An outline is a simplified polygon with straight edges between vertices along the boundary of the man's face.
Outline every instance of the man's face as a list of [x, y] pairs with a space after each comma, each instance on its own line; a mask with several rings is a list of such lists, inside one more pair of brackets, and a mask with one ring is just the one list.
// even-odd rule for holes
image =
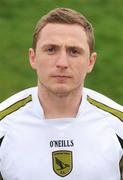
[[31, 48], [29, 51], [30, 63], [33, 68], [36, 69], [38, 77], [38, 85], [40, 90], [44, 87], [46, 91], [51, 92], [57, 95], [65, 95], [77, 90], [77, 91], [81, 89], [84, 84], [84, 81], [87, 73], [91, 72], [92, 69], [95, 62], [96, 57], [96, 53], [94, 53], [90, 54], [90, 52], [86, 34], [84, 30], [81, 26], [77, 25], [57, 24], [49, 23], [41, 30], [35, 51]]

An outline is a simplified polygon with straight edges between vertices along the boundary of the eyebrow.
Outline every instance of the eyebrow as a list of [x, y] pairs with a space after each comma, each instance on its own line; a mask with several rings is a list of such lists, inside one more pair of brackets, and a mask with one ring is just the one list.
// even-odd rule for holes
[[54, 47], [59, 47], [59, 45], [55, 44], [50, 44], [52, 43], [48, 44], [45, 44], [40, 47], [43, 49], [44, 49], [51, 46]]
[[[57, 48], [61, 47], [62, 45], [50, 43], [49, 44], [45, 44], [40, 47], [43, 49], [44, 49], [51, 46]], [[80, 51], [84, 51], [84, 48], [79, 46], [73, 45], [69, 45], [65, 46], [67, 48], [65, 49], [70, 49], [74, 48], [80, 50]]]

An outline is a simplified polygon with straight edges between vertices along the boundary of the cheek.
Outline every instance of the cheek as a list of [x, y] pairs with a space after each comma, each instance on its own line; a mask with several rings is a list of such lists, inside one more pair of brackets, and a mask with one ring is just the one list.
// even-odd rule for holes
[[50, 62], [46, 60], [48, 59], [45, 59], [41, 58], [43, 59], [38, 59], [37, 64], [37, 73], [39, 77], [40, 75], [40, 78], [44, 78], [45, 76], [49, 74], [50, 70], [50, 66], [48, 62]]
[[37, 64], [40, 68], [44, 68], [45, 69], [51, 66], [52, 61], [53, 62], [50, 56], [50, 59], [46, 54], [45, 56], [42, 52], [40, 56], [39, 54], [37, 57]]
[[43, 57], [42, 55], [42, 57], [38, 56], [36, 57], [37, 63], [37, 69], [44, 69], [42, 68], [47, 65], [45, 65], [46, 62]]
[[80, 63], [76, 64], [76, 70], [78, 74], [82, 74], [81, 75], [86, 73], [88, 68], [88, 64], [84, 62], [81, 61]]
[[38, 63], [37, 69], [38, 75], [39, 73], [42, 77], [45, 73], [46, 75], [47, 69], [47, 67], [43, 64], [45, 63], [40, 63], [42, 62]]
[[88, 70], [88, 68], [87, 63], [78, 63], [80, 64], [76, 66], [76, 70], [75, 71], [76, 75], [74, 76], [76, 76], [76, 80], [79, 81], [81, 81], [82, 82], [85, 78], [87, 74]]
[[37, 74], [40, 74], [43, 70], [43, 65], [44, 67], [42, 60], [38, 58], [36, 60], [36, 68]]

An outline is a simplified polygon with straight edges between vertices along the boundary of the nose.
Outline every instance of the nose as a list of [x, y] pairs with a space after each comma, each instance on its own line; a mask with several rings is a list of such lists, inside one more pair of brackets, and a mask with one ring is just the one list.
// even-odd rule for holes
[[63, 51], [61, 51], [56, 62], [56, 66], [57, 68], [66, 69], [68, 68], [68, 58], [67, 53], [64, 49]]

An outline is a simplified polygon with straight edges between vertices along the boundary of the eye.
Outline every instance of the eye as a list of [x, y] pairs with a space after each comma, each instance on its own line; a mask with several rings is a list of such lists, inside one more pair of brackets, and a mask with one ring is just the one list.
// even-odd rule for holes
[[71, 56], [76, 57], [80, 54], [81, 54], [80, 50], [76, 48], [73, 47], [72, 49], [71, 47], [69, 51], [71, 52], [69, 52]]
[[44, 50], [48, 53], [47, 54], [51, 55], [55, 53], [56, 52], [56, 48], [54, 46], [50, 46], [48, 47]]

